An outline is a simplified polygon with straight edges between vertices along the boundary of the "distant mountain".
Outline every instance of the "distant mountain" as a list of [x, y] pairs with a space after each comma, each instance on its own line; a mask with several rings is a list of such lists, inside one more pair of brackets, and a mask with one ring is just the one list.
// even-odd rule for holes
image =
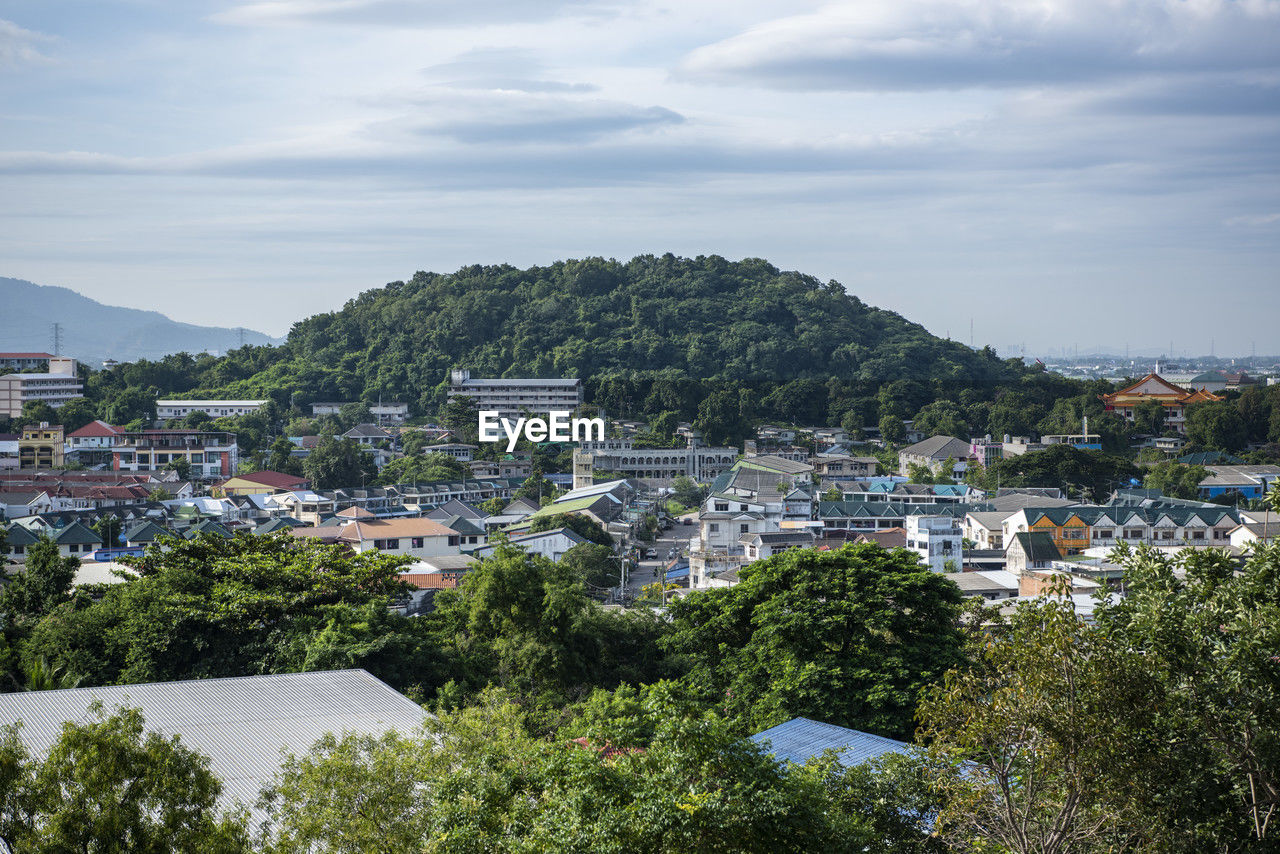
[[[153, 359], [179, 351], [223, 353], [240, 345], [240, 331], [236, 329], [200, 326], [175, 321], [157, 312], [105, 305], [66, 288], [39, 285], [24, 280], [0, 277], [0, 351], [49, 352], [52, 345], [52, 323], [61, 323], [62, 354], [74, 357], [94, 367], [107, 358], [125, 361], [146, 358]], [[260, 332], [244, 329], [243, 343], [256, 345], [280, 342]]]

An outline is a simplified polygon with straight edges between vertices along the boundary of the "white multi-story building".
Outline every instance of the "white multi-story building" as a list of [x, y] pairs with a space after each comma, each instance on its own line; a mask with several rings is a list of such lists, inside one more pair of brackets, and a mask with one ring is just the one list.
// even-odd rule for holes
[[928, 567], [935, 572], [959, 571], [962, 566], [962, 531], [960, 519], [950, 516], [921, 516], [907, 516], [905, 521], [906, 539], [906, 548], [917, 553]]
[[112, 470], [127, 472], [148, 471], [162, 469], [179, 459], [185, 458], [190, 466], [191, 477], [206, 479], [228, 477], [235, 473], [238, 462], [238, 445], [234, 433], [188, 430], [149, 430], [140, 432], [119, 434], [112, 447]]
[[738, 455], [737, 449], [728, 447], [692, 447], [668, 449], [651, 449], [635, 448], [633, 439], [614, 438], [602, 440], [581, 441], [579, 445], [583, 453], [590, 454], [593, 469], [615, 472], [632, 477], [666, 481], [682, 475], [690, 477], [697, 481], [710, 481], [731, 469]]
[[185, 417], [195, 412], [203, 412], [214, 418], [240, 416], [256, 412], [268, 402], [264, 400], [157, 400], [156, 404], [157, 418], [162, 421]]
[[583, 403], [582, 381], [576, 378], [564, 379], [488, 379], [472, 378], [468, 369], [451, 371], [448, 399], [470, 398], [479, 410], [499, 412], [497, 417], [515, 419], [526, 413], [544, 415], [551, 411], [572, 411]]
[[21, 416], [23, 404], [29, 401], [43, 401], [56, 409], [70, 400], [83, 397], [81, 382], [77, 375], [77, 364], [75, 359], [69, 358], [52, 357], [48, 359], [49, 369], [48, 373], [16, 373], [0, 376], [0, 414], [15, 418]]
[[[380, 403], [369, 404], [368, 408], [376, 423], [382, 426], [403, 424], [407, 420], [409, 413], [408, 403]], [[349, 404], [342, 402], [318, 402], [310, 404], [313, 416], [339, 415], [342, 407]]]

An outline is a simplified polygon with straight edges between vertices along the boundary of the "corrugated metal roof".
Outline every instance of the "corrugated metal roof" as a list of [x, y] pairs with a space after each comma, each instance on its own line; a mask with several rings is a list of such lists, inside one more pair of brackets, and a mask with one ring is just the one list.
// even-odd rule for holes
[[44, 756], [59, 736], [64, 721], [88, 722], [90, 704], [99, 699], [109, 711], [122, 705], [141, 708], [147, 730], [179, 735], [183, 744], [210, 757], [212, 769], [223, 783], [222, 806], [230, 806], [236, 799], [250, 806], [279, 770], [282, 751], [303, 755], [323, 734], [351, 732], [378, 736], [392, 729], [408, 733], [424, 722], [426, 711], [362, 669], [258, 676], [0, 694], [0, 724], [21, 720], [20, 738], [33, 755]]
[[777, 760], [802, 764], [812, 757], [819, 756], [828, 749], [837, 751], [840, 764], [849, 767], [856, 766], [888, 753], [908, 753], [909, 745], [895, 740], [852, 729], [802, 718], [796, 718], [752, 736], [752, 740], [774, 755]]

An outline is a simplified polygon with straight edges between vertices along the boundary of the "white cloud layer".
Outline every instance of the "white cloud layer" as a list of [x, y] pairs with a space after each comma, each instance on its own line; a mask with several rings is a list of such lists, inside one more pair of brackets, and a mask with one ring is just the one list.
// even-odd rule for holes
[[883, 91], [1060, 85], [1150, 72], [1275, 69], [1280, 45], [1280, 2], [1273, 0], [929, 0], [851, 0], [804, 14], [778, 19], [692, 51], [678, 69], [687, 79], [797, 89]]
[[[0, 274], [73, 287], [107, 301], [158, 308], [183, 320], [282, 331], [303, 314], [340, 305], [356, 291], [413, 273], [487, 262], [546, 263], [562, 257], [666, 252], [766, 257], [783, 266], [842, 281], [865, 300], [901, 311], [941, 334], [974, 318], [978, 343], [1122, 344], [1142, 311], [1159, 339], [1210, 337], [1212, 323], [1232, 323], [1231, 340], [1274, 339], [1280, 304], [1275, 212], [1280, 209], [1280, 0], [954, 0], [806, 4], [803, 0], [704, 0], [698, 3], [485, 0], [472, 4], [378, 0], [280, 0], [237, 4], [69, 0], [67, 5], [26, 3], [0, 29]], [[1209, 288], [1224, 302], [1211, 318], [1181, 309]]]

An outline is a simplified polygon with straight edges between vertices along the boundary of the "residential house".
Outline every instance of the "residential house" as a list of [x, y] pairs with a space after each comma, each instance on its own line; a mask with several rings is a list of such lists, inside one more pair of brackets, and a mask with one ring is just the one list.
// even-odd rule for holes
[[739, 454], [735, 448], [701, 446], [692, 441], [687, 447], [659, 449], [637, 448], [632, 438], [607, 438], [603, 440], [583, 440], [578, 443], [582, 453], [589, 455], [591, 467], [596, 470], [615, 472], [625, 476], [667, 482], [679, 476], [686, 476], [700, 482], [708, 481], [732, 467]]
[[[530, 553], [540, 555], [552, 561], [559, 561], [571, 548], [589, 542], [569, 528], [557, 528], [541, 532], [524, 534], [510, 537], [508, 541], [510, 545], [517, 546]], [[492, 556], [498, 547], [494, 545], [485, 545], [472, 552], [475, 557], [483, 559]]]
[[902, 475], [909, 475], [911, 465], [921, 465], [938, 475], [949, 461], [952, 465], [952, 480], [962, 481], [969, 460], [970, 444], [954, 437], [934, 436], [903, 448], [899, 452], [899, 470]]
[[916, 553], [930, 570], [936, 572], [956, 572], [961, 569], [963, 562], [961, 519], [950, 515], [940, 516], [910, 515], [905, 518], [906, 548]]
[[910, 755], [911, 746], [902, 742], [869, 733], [804, 718], [796, 718], [751, 736], [751, 740], [782, 764], [805, 765], [808, 761], [831, 753], [842, 767], [851, 768], [891, 754]]
[[878, 461], [875, 457], [854, 457], [844, 453], [825, 452], [812, 458], [813, 470], [821, 479], [839, 482], [865, 479], [876, 476]]
[[16, 519], [48, 512], [53, 509], [53, 503], [47, 490], [39, 489], [21, 489], [9, 490], [0, 491], [0, 509], [5, 519]]
[[1020, 587], [1019, 578], [1015, 573], [1005, 570], [954, 573], [947, 577], [960, 588], [963, 595], [970, 597], [981, 597], [989, 602], [1013, 598], [1019, 595]]
[[462, 462], [471, 462], [479, 446], [463, 443], [445, 443], [423, 447], [423, 453], [437, 453], [446, 455]]
[[963, 536], [972, 543], [974, 548], [980, 550], [1004, 549], [1004, 521], [1016, 511], [996, 511], [986, 511], [970, 512], [965, 515], [963, 525]]
[[1043, 531], [1026, 532], [1016, 532], [1009, 541], [1006, 551], [1006, 566], [1008, 572], [1019, 578], [1031, 571], [1049, 569], [1054, 561], [1060, 561], [1062, 556], [1052, 537]]
[[1234, 549], [1243, 549], [1259, 543], [1272, 543], [1280, 540], [1280, 520], [1268, 521], [1264, 518], [1261, 522], [1243, 522], [1231, 530], [1228, 535], [1228, 542]]
[[1234, 508], [1161, 499], [1140, 504], [1082, 505], [1052, 508], [1024, 508], [1009, 516], [1002, 524], [1004, 543], [1011, 543], [1013, 535], [1020, 532], [1040, 532], [1048, 535], [1063, 554], [1076, 554], [1088, 548], [1110, 549], [1123, 542], [1132, 545], [1144, 544], [1166, 548], [1228, 546], [1230, 532], [1242, 520]]
[[65, 448], [68, 458], [84, 466], [108, 466], [112, 458], [111, 449], [117, 439], [124, 431], [101, 420], [95, 420], [65, 436]]
[[432, 519], [420, 518], [357, 518], [350, 521], [340, 522], [323, 527], [296, 528], [291, 532], [297, 537], [315, 537], [328, 542], [345, 543], [358, 553], [374, 550], [391, 554], [421, 558], [460, 553], [461, 537], [458, 532]]
[[276, 494], [310, 489], [310, 482], [307, 478], [274, 471], [264, 470], [247, 474], [235, 475], [221, 482], [216, 486], [227, 496], [239, 496], [261, 494]]
[[19, 470], [36, 471], [63, 467], [65, 463], [65, 447], [64, 428], [60, 425], [51, 425], [47, 422], [42, 422], [37, 426], [23, 426], [18, 446]]
[[787, 550], [795, 548], [813, 548], [816, 539], [814, 531], [806, 529], [796, 529], [744, 534], [738, 539], [742, 548], [745, 563], [766, 559]]
[[[0, 694], [0, 719], [23, 724], [15, 730], [27, 753], [42, 760], [61, 736], [67, 724], [94, 720], [93, 704], [100, 704], [109, 711], [122, 706], [139, 708], [148, 730], [180, 738], [182, 745], [208, 758], [210, 769], [222, 785], [218, 810], [231, 810], [242, 804], [255, 805], [261, 789], [277, 780], [283, 755], [305, 756], [322, 736], [345, 733], [377, 739], [396, 729], [403, 734], [415, 733], [427, 718], [426, 710], [361, 669], [298, 673], [8, 693]], [[255, 813], [255, 822], [266, 817]]]

